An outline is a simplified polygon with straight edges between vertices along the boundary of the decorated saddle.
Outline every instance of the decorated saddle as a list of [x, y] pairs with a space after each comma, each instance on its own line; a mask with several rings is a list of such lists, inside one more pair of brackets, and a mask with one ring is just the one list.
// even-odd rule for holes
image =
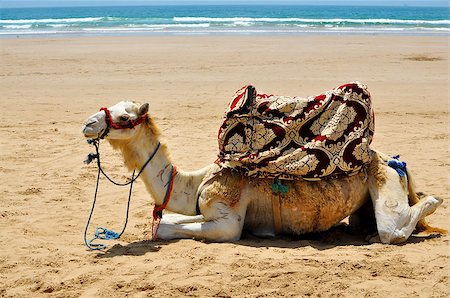
[[366, 86], [358, 82], [352, 82], [315, 96], [305, 98], [258, 94], [253, 86], [247, 85], [237, 91], [226, 112], [225, 119], [219, 130], [218, 138], [219, 146], [219, 157], [217, 163], [223, 167], [236, 169], [248, 176], [264, 178], [271, 178], [316, 180], [358, 173], [371, 159], [370, 145], [374, 132], [374, 116], [371, 104], [371, 98]]

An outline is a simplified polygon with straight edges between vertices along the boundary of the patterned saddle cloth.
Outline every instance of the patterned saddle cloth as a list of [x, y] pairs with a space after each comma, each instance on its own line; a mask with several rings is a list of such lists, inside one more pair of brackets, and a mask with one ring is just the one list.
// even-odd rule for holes
[[367, 164], [371, 161], [371, 150], [369, 146], [374, 135], [374, 115], [371, 104], [371, 98], [366, 86], [358, 82], [353, 82], [338, 87], [317, 96], [311, 96], [307, 98], [278, 96], [265, 94], [258, 94], [253, 86], [247, 85], [237, 91], [226, 112], [225, 120], [219, 130], [218, 138], [219, 146], [219, 158], [217, 163], [223, 167], [235, 169], [249, 176], [267, 178], [298, 179], [316, 180], [358, 173]]

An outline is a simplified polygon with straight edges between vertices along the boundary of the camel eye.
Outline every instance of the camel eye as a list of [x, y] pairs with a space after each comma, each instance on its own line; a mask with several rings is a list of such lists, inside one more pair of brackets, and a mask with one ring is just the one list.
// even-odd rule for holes
[[125, 122], [129, 121], [130, 117], [127, 115], [123, 115], [119, 117], [119, 118], [121, 122]]

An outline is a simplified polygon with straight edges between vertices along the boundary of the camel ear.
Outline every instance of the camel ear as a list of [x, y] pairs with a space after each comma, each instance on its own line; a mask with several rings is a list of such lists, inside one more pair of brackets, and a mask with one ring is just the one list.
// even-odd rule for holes
[[149, 108], [149, 104], [147, 103], [145, 103], [140, 107], [138, 112], [139, 116], [140, 117], [144, 115], [148, 112]]

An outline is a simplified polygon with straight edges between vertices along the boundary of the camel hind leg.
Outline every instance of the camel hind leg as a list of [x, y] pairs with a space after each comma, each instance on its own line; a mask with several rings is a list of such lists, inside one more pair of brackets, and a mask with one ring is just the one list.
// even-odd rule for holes
[[431, 196], [427, 196], [419, 200], [413, 206], [409, 206], [408, 191], [408, 183], [406, 177], [400, 177], [395, 170], [384, 164], [378, 161], [374, 161], [377, 162], [376, 173], [369, 176], [369, 190], [373, 203], [378, 232], [381, 242], [388, 244], [405, 242], [413, 232], [418, 222], [428, 215], [434, 212], [438, 206], [443, 202]]
[[[429, 225], [425, 218], [421, 218], [418, 222], [416, 226], [416, 233], [423, 232], [427, 234], [447, 234], [448, 232], [447, 230], [435, 227]], [[409, 202], [411, 206], [415, 205], [417, 203], [423, 198], [427, 196], [427, 195], [421, 192], [417, 192], [413, 197], [410, 193], [409, 200]], [[442, 201], [441, 199], [437, 198], [435, 199]]]
[[[409, 196], [408, 194], [409, 201], [409, 205], [412, 206], [416, 204], [422, 199], [428, 195], [423, 194], [425, 193], [420, 192], [416, 192], [415, 188], [415, 184], [411, 172], [407, 169], [408, 184], [408, 188]], [[429, 234], [437, 233], [438, 234], [447, 234], [448, 232], [447, 230], [435, 227], [430, 226], [426, 221], [424, 217], [418, 221], [418, 222], [416, 226], [416, 232], [423, 232]]]

